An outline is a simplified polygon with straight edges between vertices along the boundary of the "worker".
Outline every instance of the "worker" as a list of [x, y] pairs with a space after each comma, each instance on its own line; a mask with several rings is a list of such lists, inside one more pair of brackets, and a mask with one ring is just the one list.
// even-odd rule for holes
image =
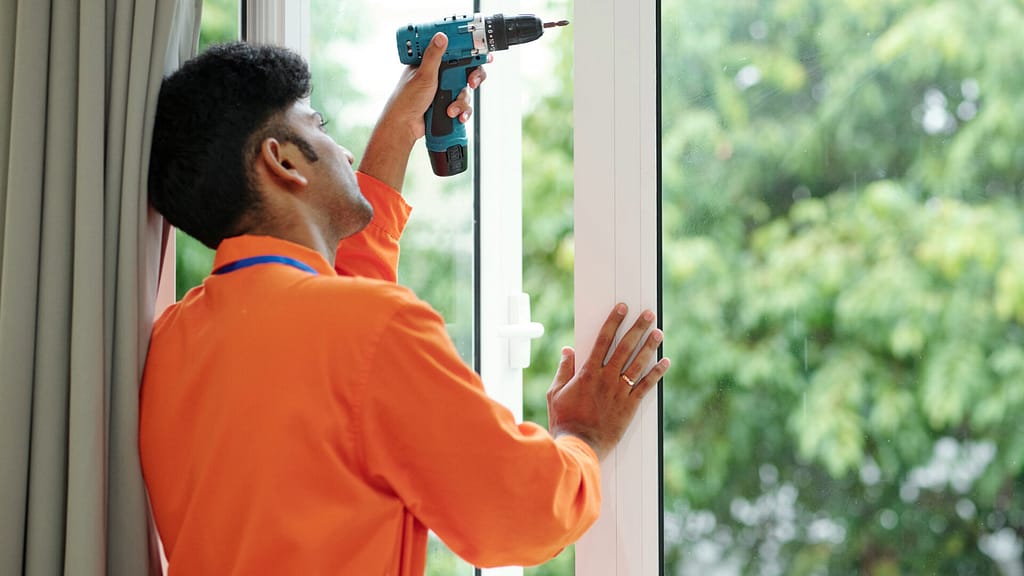
[[[282, 48], [234, 43], [211, 47], [164, 80], [158, 99], [148, 182], [150, 202], [169, 222], [216, 250], [212, 274], [159, 317], [153, 328], [141, 390], [140, 447], [144, 476], [171, 575], [423, 575], [430, 529], [461, 557], [479, 567], [543, 563], [582, 535], [595, 520], [600, 508], [600, 460], [618, 443], [642, 399], [665, 374], [670, 362], [655, 359], [662, 336], [651, 311], [643, 311], [613, 347], [614, 337], [628, 310], [616, 304], [601, 329], [590, 357], [578, 365], [573, 349], [566, 347], [548, 395], [549, 427], [515, 422], [512, 413], [488, 397], [477, 374], [461, 360], [438, 313], [397, 281], [398, 241], [411, 211], [401, 192], [410, 150], [424, 133], [423, 114], [430, 105], [447, 39], [438, 33], [419, 67], [405, 68], [370, 137], [357, 172], [352, 155], [325, 133], [323, 115], [308, 105], [312, 81], [304, 59]], [[468, 93], [486, 79], [486, 72], [478, 68], [446, 113], [463, 122], [472, 113]]]

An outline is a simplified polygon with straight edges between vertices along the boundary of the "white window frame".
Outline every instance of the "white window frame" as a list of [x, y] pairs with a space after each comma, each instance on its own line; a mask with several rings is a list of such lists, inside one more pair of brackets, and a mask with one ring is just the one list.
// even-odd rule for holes
[[286, 47], [299, 54], [308, 62], [310, 55], [310, 41], [311, 31], [310, 0], [243, 0], [245, 5], [244, 20], [242, 24], [243, 38], [250, 43], [269, 44]]
[[[615, 302], [626, 302], [630, 307], [629, 324], [644, 307], [657, 311], [659, 287], [658, 258], [658, 48], [658, 0], [577, 0], [574, 5], [575, 61], [574, 145], [575, 149], [575, 317], [577, 354], [587, 358], [599, 327]], [[602, 463], [603, 506], [598, 522], [576, 546], [576, 573], [588, 576], [647, 576], [661, 574], [661, 472], [660, 449], [661, 422], [657, 393], [647, 397], [620, 445]]]
[[[528, 361], [530, 338], [507, 334], [517, 332], [538, 334], [528, 314], [521, 314], [515, 303], [530, 300], [522, 294], [522, 120], [520, 89], [520, 55], [515, 49], [496, 54], [495, 60], [487, 65], [488, 79], [478, 90], [476, 100], [481, 144], [472, 152], [478, 155], [477, 173], [479, 192], [480, 328], [480, 373], [489, 395], [508, 407], [520, 422], [523, 416], [523, 380], [521, 356], [524, 345]], [[487, 15], [496, 13], [515, 14], [518, 8], [518, 1], [480, 0], [479, 13]], [[487, 142], [487, 135], [500, 135], [500, 142]], [[499, 572], [485, 570], [485, 576], [498, 576]], [[500, 572], [501, 576], [512, 575], [508, 572]]]

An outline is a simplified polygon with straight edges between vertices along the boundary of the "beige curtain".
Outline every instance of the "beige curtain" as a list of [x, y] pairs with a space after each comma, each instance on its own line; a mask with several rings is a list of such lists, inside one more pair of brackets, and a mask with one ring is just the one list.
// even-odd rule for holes
[[147, 208], [145, 189], [150, 134], [160, 79], [195, 51], [200, 0], [0, 0], [0, 575], [139, 575], [159, 572], [137, 450], [138, 388], [154, 311], [163, 222]]

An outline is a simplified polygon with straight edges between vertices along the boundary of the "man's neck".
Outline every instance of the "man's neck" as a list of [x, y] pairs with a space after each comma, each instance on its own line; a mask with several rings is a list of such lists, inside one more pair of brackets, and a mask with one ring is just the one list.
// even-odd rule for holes
[[298, 221], [285, 225], [281, 223], [256, 226], [246, 230], [246, 234], [270, 236], [298, 244], [319, 252], [333, 268], [335, 262], [337, 246], [341, 239], [332, 239], [312, 223], [302, 219], [297, 219]]

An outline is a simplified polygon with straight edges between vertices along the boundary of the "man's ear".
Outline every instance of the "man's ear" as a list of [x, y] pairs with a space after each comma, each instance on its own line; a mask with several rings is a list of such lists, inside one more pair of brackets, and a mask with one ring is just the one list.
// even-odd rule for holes
[[299, 170], [299, 164], [295, 161], [302, 156], [301, 151], [293, 145], [281, 142], [271, 137], [263, 140], [260, 145], [259, 152], [256, 159], [256, 163], [264, 167], [269, 176], [288, 188], [308, 186], [308, 180]]

